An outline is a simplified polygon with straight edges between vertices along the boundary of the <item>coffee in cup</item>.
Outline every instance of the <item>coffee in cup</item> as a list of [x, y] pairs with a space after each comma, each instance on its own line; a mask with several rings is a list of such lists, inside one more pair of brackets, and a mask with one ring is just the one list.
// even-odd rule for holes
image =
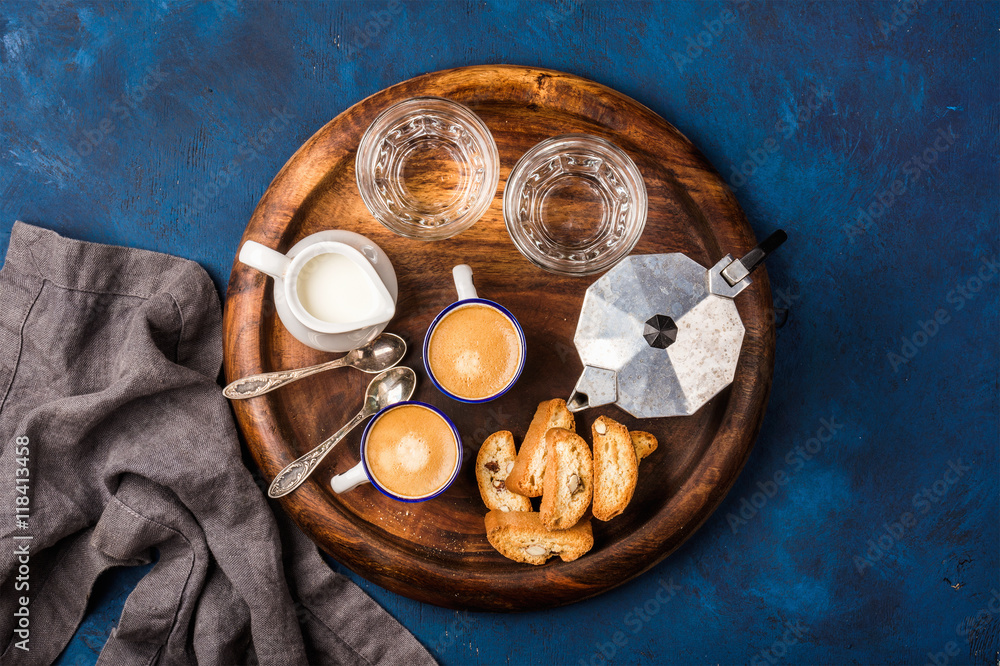
[[478, 297], [472, 282], [472, 270], [465, 264], [452, 269], [460, 300], [441, 311], [430, 327], [424, 345], [424, 365], [434, 384], [447, 395], [459, 401], [473, 403], [491, 400], [505, 393], [514, 383], [523, 369], [525, 344], [523, 332], [513, 315], [497, 303]]
[[334, 477], [331, 482], [334, 492], [341, 493], [369, 481], [384, 494], [399, 501], [415, 502], [427, 500], [444, 492], [456, 478], [461, 462], [461, 444], [457, 430], [448, 418], [436, 408], [420, 402], [402, 402], [383, 409], [367, 426], [362, 438], [360, 463], [349, 471]]
[[512, 322], [497, 309], [477, 302], [452, 309], [438, 323], [432, 333], [428, 350], [428, 363], [436, 380], [449, 393], [464, 400], [478, 400], [499, 394], [511, 383], [518, 373], [521, 362], [522, 351], [518, 331]]
[[414, 404], [406, 404], [387, 411], [374, 422], [368, 434], [365, 449], [366, 464], [371, 475], [378, 484], [394, 495], [407, 498], [418, 498], [432, 495], [442, 490], [453, 476], [458, 460], [458, 448], [452, 426], [439, 414], [430, 408]]

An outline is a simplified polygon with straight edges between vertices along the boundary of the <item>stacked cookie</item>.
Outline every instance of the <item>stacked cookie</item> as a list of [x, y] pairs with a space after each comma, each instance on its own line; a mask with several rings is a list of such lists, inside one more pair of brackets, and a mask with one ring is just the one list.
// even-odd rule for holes
[[[637, 483], [638, 462], [656, 449], [657, 441], [651, 434], [637, 431], [631, 433], [622, 425], [607, 417], [599, 417], [592, 426], [593, 452], [584, 439], [575, 432], [575, 420], [563, 400], [555, 399], [540, 403], [518, 453], [511, 432], [496, 432], [485, 440], [477, 456], [476, 473], [480, 492], [489, 511], [485, 519], [488, 540], [501, 554], [515, 561], [538, 565], [555, 555], [569, 563], [593, 548], [593, 536], [588, 509], [593, 501], [593, 517], [605, 522], [623, 512], [631, 499]], [[540, 511], [534, 512], [529, 498], [541, 496]]]

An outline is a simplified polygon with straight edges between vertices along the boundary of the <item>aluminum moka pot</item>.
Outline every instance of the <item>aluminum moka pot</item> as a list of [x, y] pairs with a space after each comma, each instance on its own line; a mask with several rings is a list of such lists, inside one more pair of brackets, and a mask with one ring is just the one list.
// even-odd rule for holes
[[628, 256], [587, 289], [574, 340], [584, 369], [566, 405], [573, 412], [612, 403], [638, 418], [691, 415], [733, 381], [745, 330], [733, 299], [752, 283], [748, 275], [788, 237], [779, 229], [741, 259], [727, 255], [709, 270], [682, 253]]

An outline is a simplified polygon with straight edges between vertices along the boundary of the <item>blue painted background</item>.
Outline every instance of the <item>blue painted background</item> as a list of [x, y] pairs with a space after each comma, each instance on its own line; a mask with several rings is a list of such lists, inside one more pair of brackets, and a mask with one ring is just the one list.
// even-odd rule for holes
[[[358, 580], [446, 664], [511, 663], [799, 663], [997, 663], [1000, 646], [998, 431], [998, 287], [998, 160], [999, 5], [973, 2], [690, 2], [665, 4], [546, 2], [162, 2], [44, 1], [0, 4], [0, 252], [15, 218], [47, 226], [67, 236], [169, 252], [201, 262], [223, 291], [244, 225], [274, 173], [317, 128], [361, 98], [417, 74], [460, 65], [499, 62], [542, 66], [582, 75], [629, 94], [669, 120], [694, 141], [730, 182], [759, 237], [782, 226], [792, 239], [768, 264], [777, 306], [788, 311], [778, 334], [774, 390], [760, 439], [737, 485], [713, 518], [679, 551], [648, 574], [597, 599], [553, 611], [515, 615], [461, 614], [415, 603]], [[124, 571], [103, 578], [87, 619], [60, 662], [92, 663], [141, 571]], [[661, 581], [675, 591], [662, 605], [655, 597]]]

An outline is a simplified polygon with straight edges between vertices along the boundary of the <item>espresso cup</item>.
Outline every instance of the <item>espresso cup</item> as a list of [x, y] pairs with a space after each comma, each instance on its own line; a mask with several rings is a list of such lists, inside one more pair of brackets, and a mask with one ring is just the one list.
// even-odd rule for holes
[[423, 362], [431, 381], [445, 395], [463, 403], [482, 403], [495, 399], [508, 391], [518, 379], [524, 367], [526, 346], [523, 330], [513, 315], [498, 303], [478, 297], [472, 278], [472, 269], [463, 263], [452, 270], [459, 299], [439, 313], [428, 329], [423, 346]]
[[362, 461], [346, 472], [332, 478], [331, 487], [338, 495], [369, 482], [384, 495], [401, 502], [419, 502], [429, 500], [443, 493], [457, 477], [462, 461], [461, 439], [456, 427], [441, 411], [430, 405], [413, 400], [385, 407], [371, 420], [363, 433], [360, 452]]

